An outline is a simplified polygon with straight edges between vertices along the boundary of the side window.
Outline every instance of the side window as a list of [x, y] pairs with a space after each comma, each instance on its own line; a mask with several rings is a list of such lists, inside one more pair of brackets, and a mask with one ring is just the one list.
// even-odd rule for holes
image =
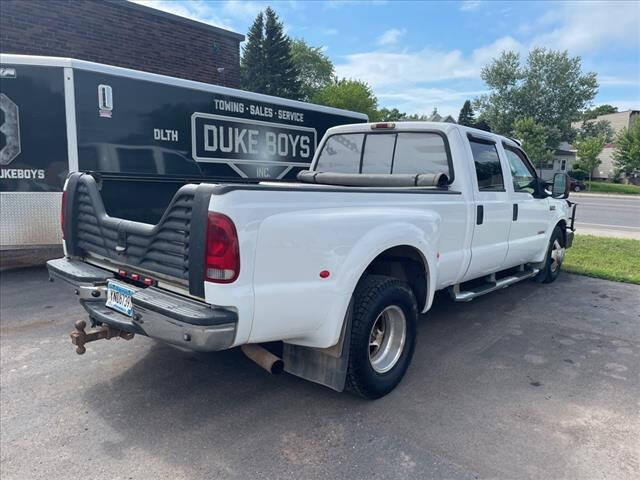
[[443, 138], [440, 135], [432, 133], [398, 133], [392, 172], [393, 174], [445, 173], [451, 178], [451, 174], [449, 166], [447, 154]]
[[344, 135], [334, 135], [328, 138], [321, 153], [316, 166], [316, 171], [323, 172], [350, 173], [358, 173], [360, 168], [360, 160], [363, 143], [364, 134], [346, 134]]
[[535, 176], [531, 171], [526, 160], [520, 156], [520, 152], [507, 147], [505, 147], [506, 156], [509, 163], [510, 169], [512, 176], [514, 191], [517, 192], [523, 192], [532, 194], [535, 192], [534, 185]]
[[504, 182], [502, 169], [496, 148], [495, 143], [487, 141], [478, 140], [470, 137], [469, 140], [474, 160], [479, 191], [504, 191]]
[[396, 138], [396, 134], [369, 134], [366, 138], [364, 149], [364, 153], [362, 165], [362, 173], [376, 173], [389, 174], [391, 171], [391, 166]]

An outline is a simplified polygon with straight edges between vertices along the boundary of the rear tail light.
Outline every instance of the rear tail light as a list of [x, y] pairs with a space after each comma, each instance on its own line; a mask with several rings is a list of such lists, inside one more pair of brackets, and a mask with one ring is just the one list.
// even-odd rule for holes
[[208, 218], [205, 259], [205, 279], [212, 282], [219, 283], [230, 283], [236, 280], [239, 274], [240, 264], [238, 239], [236, 229], [231, 219], [223, 214], [209, 212]]
[[64, 240], [64, 230], [65, 216], [66, 202], [66, 198], [67, 192], [63, 190], [62, 195], [61, 203], [60, 220], [62, 232], [62, 237]]

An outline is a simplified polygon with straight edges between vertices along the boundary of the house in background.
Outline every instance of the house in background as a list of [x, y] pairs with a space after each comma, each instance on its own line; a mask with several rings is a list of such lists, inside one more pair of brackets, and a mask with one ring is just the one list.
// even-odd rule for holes
[[[603, 115], [601, 115], [589, 122], [595, 122], [603, 120], [609, 121], [614, 131], [614, 135], [617, 135], [622, 129], [630, 127], [635, 120], [640, 114], [640, 110], [626, 110], [626, 111]], [[615, 170], [615, 166], [613, 160], [613, 153], [615, 149], [615, 143], [607, 143], [599, 156], [601, 163], [592, 173], [594, 179], [604, 180], [612, 178]], [[582, 122], [576, 122], [572, 124], [572, 128], [579, 128]]]
[[434, 122], [457, 123], [455, 119], [450, 115], [442, 116], [436, 112], [426, 119], [426, 121]]
[[534, 165], [540, 176], [545, 180], [552, 180], [555, 173], [563, 172], [567, 173], [571, 169], [572, 165], [576, 158], [576, 150], [567, 142], [561, 142], [555, 150], [553, 154], [553, 158], [541, 165]]

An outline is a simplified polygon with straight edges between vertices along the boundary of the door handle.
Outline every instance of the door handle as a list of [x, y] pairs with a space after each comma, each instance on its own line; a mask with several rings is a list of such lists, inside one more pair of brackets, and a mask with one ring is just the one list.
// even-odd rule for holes
[[477, 225], [481, 225], [483, 223], [484, 211], [483, 205], [477, 205], [477, 214], [476, 221]]
[[518, 217], [518, 204], [513, 204], [513, 215], [512, 219], [513, 221], [517, 221]]

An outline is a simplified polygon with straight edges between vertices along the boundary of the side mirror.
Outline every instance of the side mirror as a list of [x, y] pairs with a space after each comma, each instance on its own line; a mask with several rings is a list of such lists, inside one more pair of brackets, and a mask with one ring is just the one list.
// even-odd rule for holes
[[569, 176], [565, 173], [556, 173], [553, 178], [552, 193], [552, 198], [564, 199], [568, 198], [569, 194], [570, 183]]

